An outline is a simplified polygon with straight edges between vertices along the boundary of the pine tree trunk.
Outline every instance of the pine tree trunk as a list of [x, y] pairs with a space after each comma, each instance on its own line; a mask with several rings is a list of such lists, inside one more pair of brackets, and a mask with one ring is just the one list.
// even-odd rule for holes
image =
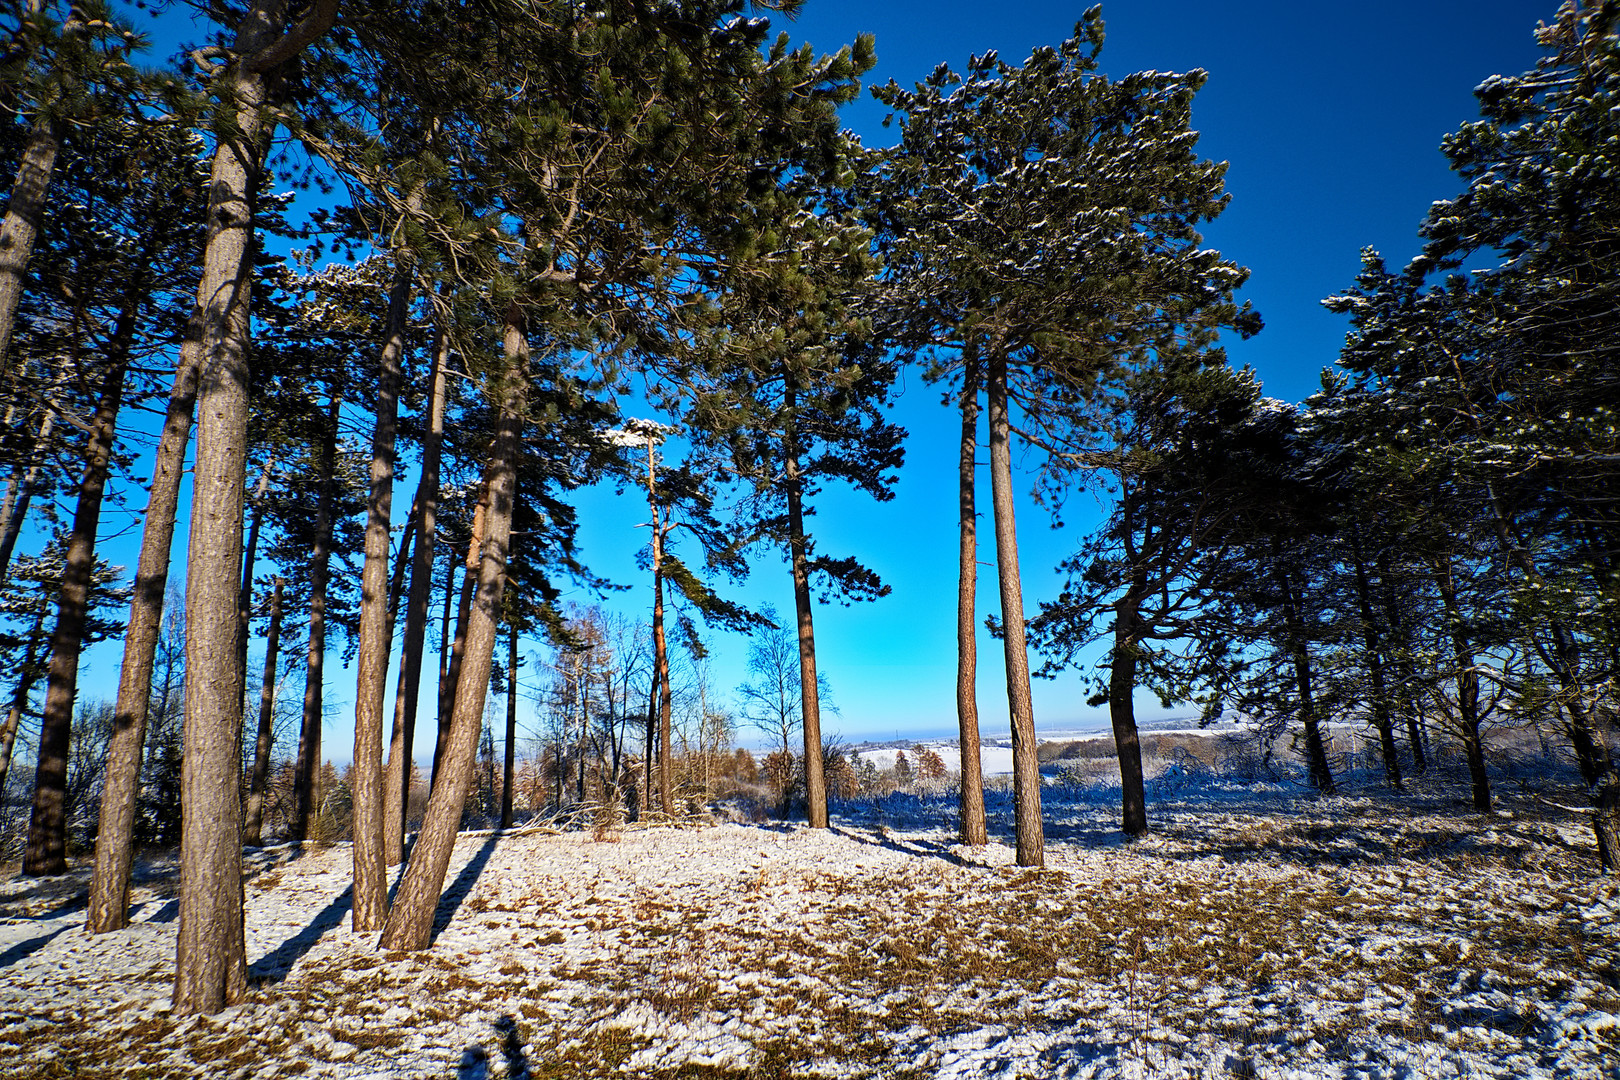
[[152, 478], [134, 584], [112, 731], [107, 750], [93, 878], [90, 885], [87, 926], [90, 933], [110, 932], [127, 926], [128, 896], [132, 862], [133, 830], [144, 742], [179, 496], [199, 386], [202, 326], [200, 309], [191, 322], [181, 350], [158, 447], [155, 452]]
[[515, 743], [517, 731], [517, 672], [519, 660], [518, 631], [514, 622], [508, 626], [507, 688], [506, 721], [502, 794], [500, 816], [500, 828], [509, 830], [513, 825], [513, 794], [515, 771]]
[[1410, 655], [1409, 631], [1401, 618], [1398, 599], [1392, 583], [1392, 576], [1387, 555], [1380, 551], [1378, 558], [1378, 568], [1381, 591], [1381, 599], [1390, 635], [1395, 644], [1398, 691], [1391, 697], [1404, 718], [1415, 774], [1421, 775], [1426, 771], [1428, 762], [1424, 746], [1424, 738], [1419, 711], [1415, 706], [1411, 690], [1415, 677], [1414, 665]]
[[0, 226], [0, 371], [8, 371], [8, 352], [22, 295], [26, 268], [43, 222], [45, 203], [60, 145], [55, 123], [42, 119], [36, 125], [25, 148], [10, 195], [7, 211]]
[[1479, 679], [1463, 614], [1457, 599], [1450, 560], [1439, 559], [1433, 565], [1435, 580], [1446, 613], [1447, 631], [1451, 640], [1455, 667], [1460, 729], [1471, 782], [1473, 807], [1480, 813], [1489, 813], [1492, 807], [1492, 795], [1484, 758], [1479, 705]]
[[74, 705], [95, 560], [97, 534], [114, 442], [138, 301], [128, 302], [114, 330], [109, 361], [85, 452], [86, 466], [78, 488], [77, 503], [64, 561], [56, 627], [53, 634], [38, 749], [32, 812], [22, 871], [25, 876], [57, 875], [66, 872], [66, 789]]
[[318, 496], [309, 574], [310, 605], [305, 684], [297, 770], [295, 778], [293, 839], [304, 843], [312, 838], [312, 826], [319, 811], [324, 711], [324, 670], [326, 627], [326, 603], [335, 512], [336, 445], [341, 401], [335, 393], [330, 400], [317, 476]]
[[457, 687], [453, 726], [442, 781], [434, 786], [426, 816], [379, 943], [387, 950], [418, 950], [431, 944], [433, 922], [471, 780], [479, 733], [482, 725], [505, 584], [506, 563], [516, 496], [516, 464], [519, 457], [528, 378], [528, 351], [522, 315], [514, 303], [508, 309], [505, 331], [506, 372], [497, 390], [500, 406], [495, 439], [485, 481], [488, 510], [485, 516], [476, 603], [468, 628], [463, 668]]
[[1306, 736], [1308, 770], [1312, 786], [1321, 794], [1332, 794], [1335, 790], [1335, 784], [1327, 758], [1315, 706], [1313, 687], [1313, 672], [1304, 633], [1303, 617], [1291, 577], [1282, 564], [1279, 544], [1273, 540], [1273, 574], [1282, 598], [1288, 644], [1295, 671], [1295, 681], [1299, 704], [1299, 717]]
[[274, 579], [261, 694], [254, 761], [245, 809], [244, 844], [253, 848], [261, 845], [263, 805], [267, 787], [273, 730], [276, 677], [282, 621], [282, 598], [285, 579], [279, 576]]
[[[785, 489], [788, 515], [788, 538], [794, 590], [801, 693], [806, 809], [807, 824], [812, 828], [828, 828], [827, 798], [820, 728], [819, 701], [812, 605], [808, 573], [808, 539], [805, 534], [802, 501], [802, 483], [797, 442], [790, 427], [784, 446]], [[795, 406], [795, 393], [790, 387], [786, 396], [786, 407], [790, 414]]]
[[1006, 360], [1004, 345], [999, 338], [992, 342], [989, 357], [987, 395], [993, 507], [997, 550], [997, 561], [1014, 770], [1016, 861], [1019, 866], [1039, 867], [1044, 865], [1044, 831], [1042, 818], [1039, 764], [1037, 756], [1016, 535], [1014, 492], [1011, 478]]
[[399, 391], [411, 290], [411, 258], [402, 255], [389, 300], [387, 338], [382, 350], [371, 466], [357, 653], [358, 659], [353, 763], [351, 773], [353, 808], [353, 928], [357, 933], [381, 930], [387, 905], [382, 758], [382, 717], [392, 633], [388, 596], [391, 517]]
[[964, 352], [964, 383], [960, 397], [961, 433], [959, 448], [959, 578], [957, 628], [958, 659], [956, 693], [959, 724], [960, 775], [959, 808], [960, 835], [963, 842], [976, 848], [987, 843], [976, 689], [976, 583], [977, 571], [975, 478], [979, 380], [976, 338], [971, 338]]
[[11, 765], [17, 732], [30, 695], [38, 677], [39, 647], [42, 634], [44, 615], [42, 610], [36, 617], [29, 635], [23, 662], [18, 672], [18, 678], [4, 725], [0, 727], [0, 794], [5, 791]]
[[41, 420], [39, 430], [26, 460], [26, 467], [20, 462], [18, 468], [24, 470], [18, 481], [18, 492], [7, 509], [3, 529], [0, 533], [0, 586], [9, 581], [9, 568], [33, 497], [40, 486], [40, 476], [49, 454], [50, 440], [58, 413], [55, 398], [61, 375], [59, 371], [58, 381], [51, 386], [51, 400]]
[[[649, 794], [650, 799], [652, 776], [651, 769], [655, 754], [657, 759], [657, 775], [661, 810], [667, 816], [673, 815], [674, 809], [669, 763], [669, 747], [664, 735], [667, 728], [664, 718], [670, 716], [670, 670], [663, 616], [664, 604], [661, 558], [662, 530], [655, 513], [653, 533], [655, 538], [654, 561], [656, 568], [654, 578], [655, 592], [653, 613], [654, 679], [656, 712], [650, 709], [648, 730]], [[656, 715], [657, 741], [653, 740]]]
[[1139, 734], [1134, 714], [1134, 704], [1140, 628], [1140, 603], [1145, 587], [1144, 576], [1138, 572], [1133, 572], [1131, 588], [1115, 603], [1114, 644], [1110, 660], [1109, 697], [1110, 716], [1121, 777], [1122, 805], [1122, 830], [1129, 838], [1144, 836], [1148, 830], [1145, 806], [1145, 790]]
[[390, 743], [384, 827], [384, 855], [388, 866], [397, 865], [403, 857], [403, 843], [408, 807], [412, 756], [434, 562], [437, 545], [437, 511], [440, 495], [439, 476], [447, 390], [449, 335], [440, 327], [435, 345], [429, 404], [429, 426], [422, 453], [422, 471], [415, 500], [419, 534], [411, 562], [411, 575], [394, 717]]
[[[238, 665], [246, 673], [248, 647], [250, 642], [254, 574], [263, 518], [263, 501], [268, 489], [271, 465], [267, 464], [262, 471], [250, 502], [251, 516], [243, 558], [241, 580], [238, 597], [239, 643]], [[247, 706], [245, 698], [242, 706], [244, 730], [246, 725]]]
[[1350, 539], [1364, 649], [1369, 676], [1371, 693], [1369, 702], [1372, 722], [1379, 735], [1381, 752], [1387, 784], [1393, 789], [1400, 790], [1403, 786], [1385, 675], [1385, 667], [1377, 622], [1372, 606], [1370, 585], [1358, 529], [1352, 525]]
[[182, 765], [182, 819], [180, 912], [173, 1005], [178, 1014], [215, 1012], [238, 1002], [247, 991], [241, 857], [239, 724], [243, 697], [243, 674], [237, 665], [239, 624], [235, 616], [239, 586], [248, 409], [249, 297], [254, 249], [252, 203], [272, 125], [264, 116], [265, 78], [238, 66], [219, 77], [235, 111], [235, 131], [221, 134], [212, 173], [209, 236], [198, 295], [202, 350], [196, 452], [187, 573], [186, 699]]
[[465, 652], [467, 630], [472, 616], [474, 595], [479, 573], [477, 559], [482, 547], [485, 493], [482, 493], [475, 515], [473, 534], [464, 568], [455, 633], [440, 682], [437, 738], [430, 786], [437, 785], [452, 729], [457, 690]]

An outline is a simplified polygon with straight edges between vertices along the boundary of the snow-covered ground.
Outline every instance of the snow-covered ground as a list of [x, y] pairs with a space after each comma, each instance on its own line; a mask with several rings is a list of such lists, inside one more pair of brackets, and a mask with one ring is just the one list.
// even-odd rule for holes
[[894, 798], [842, 808], [829, 832], [765, 822], [629, 830], [607, 839], [579, 833], [465, 834], [458, 844], [436, 944], [421, 954], [384, 954], [348, 928], [349, 848], [272, 849], [252, 858], [246, 893], [251, 992], [245, 1003], [218, 1016], [175, 1018], [168, 1006], [175, 940], [173, 866], [143, 864], [132, 928], [96, 938], [82, 930], [85, 867], [62, 879], [0, 881], [0, 1075], [11, 1077], [420, 1077], [753, 1076], [1441, 1078], [1591, 1078], [1620, 1076], [1620, 885], [1597, 877], [1590, 835], [1577, 813], [1509, 795], [1500, 814], [1481, 819], [1443, 785], [1398, 798], [1372, 790], [1320, 800], [1274, 784], [1154, 790], [1152, 836], [1122, 845], [1111, 790], [1046, 789], [1047, 869], [1013, 867], [1009, 796], [992, 794], [993, 844], [977, 852], [954, 843], [951, 799]]

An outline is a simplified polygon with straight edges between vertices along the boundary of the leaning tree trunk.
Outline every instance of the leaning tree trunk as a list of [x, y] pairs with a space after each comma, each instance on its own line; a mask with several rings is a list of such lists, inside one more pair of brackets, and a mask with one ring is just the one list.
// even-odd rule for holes
[[128, 898], [132, 861], [133, 829], [145, 731], [169, 569], [176, 514], [198, 390], [202, 326], [199, 312], [190, 325], [181, 351], [155, 458], [125, 641], [120, 681], [106, 758], [94, 870], [89, 893], [87, 928], [92, 934], [113, 931], [127, 926]]
[[305, 683], [300, 740], [294, 786], [295, 817], [292, 837], [301, 842], [310, 840], [313, 821], [318, 811], [321, 772], [326, 616], [335, 497], [336, 443], [341, 400], [335, 393], [330, 401], [326, 428], [318, 468], [318, 498], [310, 570], [310, 604]]
[[261, 846], [263, 807], [267, 787], [273, 729], [276, 677], [282, 621], [282, 598], [285, 580], [278, 575], [274, 580], [262, 683], [259, 718], [256, 736], [254, 761], [245, 808], [244, 845], [252, 847]]
[[7, 359], [17, 311], [20, 305], [26, 268], [42, 224], [46, 197], [61, 144], [54, 121], [40, 120], [36, 125], [25, 148], [11, 191], [7, 210], [0, 228], [0, 371], [8, 371]]
[[451, 735], [457, 691], [466, 645], [466, 634], [472, 614], [482, 546], [487, 492], [482, 492], [475, 512], [473, 533], [464, 567], [454, 639], [450, 644], [439, 687], [438, 730], [429, 788], [437, 785]]
[[[788, 539], [794, 590], [801, 693], [806, 809], [807, 824], [812, 828], [828, 828], [827, 796], [822, 751], [812, 602], [809, 585], [808, 542], [805, 534], [802, 501], [802, 482], [797, 441], [790, 427], [784, 447], [785, 490], [788, 515]], [[785, 400], [790, 415], [795, 407], [794, 392], [790, 387]]]
[[352, 776], [353, 818], [353, 927], [356, 932], [379, 931], [385, 919], [387, 903], [382, 756], [382, 717], [392, 629], [388, 598], [391, 516], [399, 390], [411, 289], [412, 259], [402, 254], [389, 300], [387, 338], [382, 349], [372, 456], [357, 650], [358, 660]]
[[186, 711], [182, 781], [181, 879], [174, 1007], [178, 1014], [216, 1011], [238, 1002], [247, 990], [241, 868], [240, 727], [243, 675], [236, 662], [238, 624], [235, 614], [241, 556], [248, 408], [249, 305], [254, 246], [252, 204], [274, 123], [267, 114], [268, 71], [294, 57], [332, 25], [337, 0], [314, 0], [295, 26], [282, 30], [283, 3], [256, 0], [243, 16], [231, 62], [213, 79], [234, 121], [219, 133], [212, 172], [208, 238], [198, 295], [203, 347], [197, 447], [187, 576]]
[[40, 486], [40, 475], [49, 456], [49, 444], [58, 412], [56, 396], [70, 363], [64, 358], [48, 392], [45, 412], [28, 453], [19, 461], [8, 489], [5, 513], [0, 516], [4, 523], [0, 531], [0, 586], [9, 581], [9, 568], [32, 500]]
[[976, 847], [987, 843], [976, 689], [976, 581], [977, 571], [975, 469], [979, 382], [975, 339], [964, 352], [963, 386], [960, 399], [961, 435], [959, 450], [959, 579], [957, 625], [958, 664], [956, 690], [959, 725], [960, 777], [959, 806], [960, 835], [963, 842]]
[[435, 345], [429, 408], [429, 428], [423, 447], [421, 476], [415, 500], [419, 532], [411, 562], [411, 574], [388, 763], [384, 828], [384, 858], [390, 867], [402, 861], [415, 726], [437, 538], [437, 511], [440, 494], [439, 476], [447, 386], [449, 335], [440, 327]]
[[495, 437], [485, 483], [487, 503], [476, 602], [468, 628], [463, 666], [458, 683], [451, 737], [442, 778], [433, 788], [425, 819], [378, 945], [387, 950], [418, 950], [431, 944], [433, 922], [471, 780], [486, 701], [505, 584], [506, 564], [516, 493], [516, 465], [520, 452], [528, 373], [528, 351], [522, 315], [515, 302], [508, 307], [505, 330], [506, 370], [496, 392], [500, 403]]
[[1037, 758], [1024, 617], [1018, 559], [1014, 498], [1011, 476], [1006, 358], [1004, 345], [999, 338], [990, 347], [987, 395], [993, 502], [1003, 637], [1014, 764], [1016, 863], [1021, 866], [1044, 866], [1044, 846], [1039, 765]]
[[57, 875], [66, 872], [66, 792], [74, 702], [95, 564], [96, 539], [115, 438], [130, 345], [139, 304], [132, 299], [121, 313], [114, 331], [110, 362], [90, 429], [84, 474], [79, 485], [76, 509], [64, 560], [56, 629], [53, 634], [38, 749], [33, 806], [22, 871], [27, 876]]

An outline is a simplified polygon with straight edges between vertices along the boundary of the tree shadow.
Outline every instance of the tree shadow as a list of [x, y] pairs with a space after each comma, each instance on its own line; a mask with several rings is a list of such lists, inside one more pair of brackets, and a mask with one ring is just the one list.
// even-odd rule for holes
[[953, 852], [948, 844], [911, 837], [903, 843], [892, 836], [886, 836], [880, 833], [873, 835], [865, 835], [845, 826], [830, 825], [827, 831], [859, 843], [924, 858], [936, 858], [961, 866], [973, 866], [978, 864], [965, 859]]
[[453, 882], [441, 893], [430, 937], [430, 944], [436, 940], [451, 921], [462, 903], [470, 893], [488, 862], [500, 837], [499, 831], [492, 831], [480, 849], [461, 871]]
[[21, 961], [47, 945], [70, 927], [62, 926], [51, 932], [42, 936], [21, 941], [0, 953], [0, 969], [6, 968]]
[[303, 929], [252, 964], [249, 970], [249, 980], [265, 983], [275, 983], [283, 980], [297, 961], [310, 951], [325, 933], [341, 924], [353, 906], [352, 885], [332, 901]]
[[[522, 1046], [522, 1040], [516, 1020], [509, 1015], [502, 1015], [492, 1022], [505, 1067], [504, 1075], [511, 1080], [527, 1080], [531, 1076], [529, 1063]], [[465, 1048], [457, 1067], [456, 1080], [486, 1080], [489, 1074], [489, 1052], [482, 1043], [472, 1043]]]

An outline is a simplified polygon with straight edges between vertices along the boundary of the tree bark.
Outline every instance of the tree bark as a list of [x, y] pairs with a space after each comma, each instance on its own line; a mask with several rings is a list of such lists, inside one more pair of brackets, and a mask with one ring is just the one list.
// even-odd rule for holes
[[10, 195], [6, 214], [0, 226], [0, 371], [9, 371], [8, 356], [27, 265], [43, 222], [44, 207], [60, 146], [55, 122], [42, 119], [36, 124], [25, 148]]
[[1474, 810], [1487, 814], [1492, 809], [1492, 794], [1484, 759], [1479, 706], [1479, 681], [1468, 633], [1457, 598], [1450, 560], [1439, 559], [1433, 565], [1435, 580], [1446, 613], [1447, 633], [1451, 639], [1457, 684], [1459, 733], [1462, 737], [1470, 776]]
[[277, 664], [282, 623], [282, 598], [285, 578], [278, 576], [274, 580], [261, 693], [254, 761], [245, 811], [244, 844], [251, 847], [261, 846], [263, 805], [267, 786], [273, 730]]
[[433, 921], [469, 788], [485, 706], [505, 584], [506, 564], [516, 493], [516, 468], [527, 401], [528, 351], [522, 314], [515, 302], [508, 307], [504, 337], [507, 362], [501, 385], [495, 388], [500, 403], [496, 435], [484, 484], [488, 506], [485, 516], [476, 603], [469, 622], [463, 668], [458, 682], [452, 731], [443, 780], [434, 786], [425, 819], [379, 942], [387, 950], [418, 950], [431, 944]]
[[211, 183], [209, 233], [198, 294], [203, 341], [198, 434], [187, 575], [186, 712], [182, 782], [181, 879], [174, 1007], [177, 1014], [217, 1011], [239, 1001], [247, 989], [241, 872], [240, 725], [244, 676], [237, 663], [235, 604], [240, 571], [248, 405], [249, 298], [254, 245], [252, 201], [275, 123], [267, 117], [267, 70], [293, 57], [332, 25], [337, 0], [315, 0], [295, 25], [284, 28], [282, 3], [256, 0], [239, 25], [233, 59], [213, 80], [235, 121], [219, 130]]
[[1274, 541], [1272, 567], [1274, 576], [1282, 597], [1286, 631], [1295, 674], [1296, 689], [1299, 703], [1299, 715], [1306, 737], [1308, 771], [1312, 785], [1321, 794], [1332, 794], [1335, 790], [1335, 784], [1327, 758], [1315, 707], [1311, 661], [1306, 643], [1302, 613], [1291, 577], [1282, 564], [1279, 545]]
[[1145, 806], [1145, 790], [1139, 734], [1134, 714], [1134, 695], [1140, 643], [1140, 603], [1146, 586], [1144, 576], [1139, 572], [1133, 572], [1131, 587], [1115, 603], [1114, 643], [1110, 661], [1109, 708], [1121, 778], [1122, 802], [1122, 831], [1131, 838], [1143, 836], [1148, 830]]
[[402, 861], [416, 718], [437, 536], [436, 524], [440, 490], [439, 477], [446, 402], [449, 337], [442, 326], [437, 331], [429, 403], [429, 427], [422, 454], [422, 471], [416, 496], [418, 537], [411, 562], [411, 575], [388, 764], [384, 826], [384, 857], [389, 867]]
[[976, 582], [977, 572], [975, 479], [979, 376], [976, 338], [971, 337], [964, 351], [963, 385], [960, 397], [961, 433], [959, 448], [959, 579], [957, 625], [958, 662], [956, 691], [959, 726], [960, 775], [959, 808], [960, 835], [963, 842], [976, 847], [987, 844], [976, 689]]
[[517, 725], [517, 671], [519, 662], [518, 631], [515, 622], [508, 625], [508, 656], [506, 718], [502, 795], [499, 826], [503, 829], [510, 829], [513, 825], [513, 794], [515, 771], [515, 745]]
[[1041, 804], [1041, 782], [1036, 747], [1016, 532], [1014, 495], [1011, 478], [1006, 360], [1004, 345], [999, 338], [992, 342], [989, 357], [987, 396], [993, 502], [1007, 687], [1014, 762], [1016, 861], [1019, 866], [1039, 867], [1044, 865], [1044, 835]]
[[[794, 588], [800, 681], [805, 780], [806, 816], [809, 828], [828, 828], [827, 798], [819, 719], [819, 701], [811, 594], [809, 586], [808, 539], [805, 535], [799, 453], [796, 439], [791, 426], [784, 441], [785, 489], [788, 517], [790, 559]], [[791, 414], [795, 407], [795, 392], [790, 386], [786, 395], [786, 409]]]
[[311, 840], [313, 819], [318, 812], [324, 713], [324, 669], [326, 626], [326, 598], [329, 579], [335, 497], [336, 447], [341, 400], [335, 393], [329, 401], [327, 424], [318, 465], [318, 498], [309, 574], [310, 604], [305, 683], [299, 751], [294, 786], [295, 816], [293, 838], [301, 842]]
[[49, 400], [37, 434], [26, 460], [26, 468], [19, 462], [20, 478], [14, 475], [18, 488], [16, 496], [10, 503], [4, 516], [4, 526], [0, 536], [0, 586], [9, 581], [9, 568], [32, 499], [40, 485], [40, 479], [58, 411], [55, 399], [62, 375], [61, 370], [51, 387]]
[[385, 919], [387, 903], [382, 756], [382, 717], [392, 631], [389, 600], [389, 570], [391, 515], [399, 393], [414, 261], [402, 254], [389, 300], [387, 338], [382, 350], [371, 466], [357, 653], [358, 657], [353, 764], [351, 774], [353, 805], [353, 929], [358, 933], [379, 931]]
[[1378, 732], [1387, 785], [1399, 791], [1403, 785], [1385, 674], [1385, 664], [1377, 620], [1372, 606], [1370, 584], [1358, 530], [1353, 524], [1350, 530], [1350, 543], [1362, 633], [1371, 691], [1369, 704], [1373, 726]]
[[144, 739], [169, 569], [176, 514], [199, 385], [202, 323], [200, 309], [191, 322], [182, 347], [157, 449], [138, 560], [111, 736], [107, 751], [93, 878], [90, 885], [87, 928], [92, 934], [118, 930], [127, 925], [128, 897], [132, 860], [133, 829]]
[[85, 452], [86, 466], [79, 485], [75, 513], [65, 555], [58, 607], [58, 621], [52, 637], [45, 703], [41, 723], [32, 811], [22, 871], [27, 876], [57, 875], [66, 872], [66, 789], [74, 704], [95, 562], [96, 542], [124, 383], [139, 301], [128, 301], [115, 326], [109, 361]]
[[1387, 556], [1382, 551], [1377, 558], [1382, 602], [1390, 635], [1397, 643], [1395, 664], [1398, 678], [1397, 691], [1390, 696], [1405, 719], [1405, 725], [1415, 774], [1421, 775], [1426, 771], [1428, 763], [1419, 709], [1414, 706], [1411, 688], [1414, 684], [1415, 673], [1409, 647], [1409, 631], [1403, 622]]
[[475, 512], [473, 533], [463, 574], [455, 633], [440, 682], [439, 695], [438, 730], [430, 787], [437, 784], [452, 729], [457, 690], [466, 646], [466, 635], [471, 616], [479, 569], [479, 557], [481, 553], [487, 492], [482, 492]]
[[12, 760], [16, 737], [27, 702], [38, 677], [39, 646], [43, 629], [44, 611], [36, 615], [28, 640], [22, 665], [18, 671], [18, 678], [4, 725], [0, 727], [0, 792], [4, 792]]
[[[238, 663], [245, 673], [247, 669], [247, 654], [251, 631], [253, 581], [259, 542], [262, 530], [263, 510], [263, 501], [269, 486], [271, 465], [267, 464], [262, 471], [250, 502], [252, 510], [243, 558], [241, 581], [238, 597], [239, 641], [239, 652]], [[243, 726], [245, 729], [247, 704], [243, 701]]]

